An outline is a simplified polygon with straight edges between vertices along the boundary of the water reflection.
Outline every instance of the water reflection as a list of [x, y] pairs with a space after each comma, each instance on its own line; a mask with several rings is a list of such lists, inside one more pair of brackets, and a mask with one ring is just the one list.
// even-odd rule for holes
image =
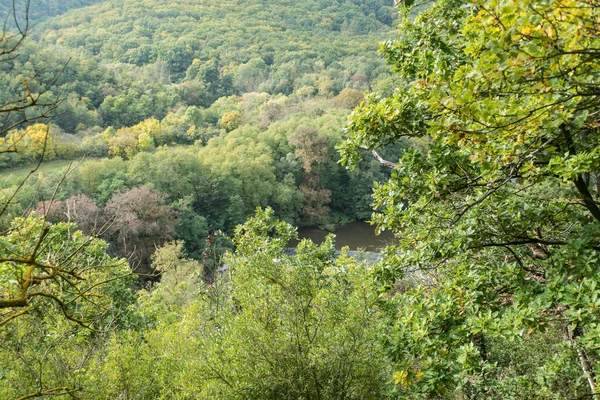
[[[379, 235], [375, 235], [374, 227], [364, 222], [354, 222], [340, 227], [333, 232], [336, 236], [335, 244], [337, 249], [347, 246], [352, 250], [360, 249], [372, 252], [376, 252], [387, 245], [393, 243], [394, 239], [393, 234], [388, 231], [384, 232]], [[308, 238], [318, 244], [322, 243], [329, 232], [316, 228], [298, 228], [299, 239]], [[290, 243], [290, 247], [295, 247], [297, 242]]]

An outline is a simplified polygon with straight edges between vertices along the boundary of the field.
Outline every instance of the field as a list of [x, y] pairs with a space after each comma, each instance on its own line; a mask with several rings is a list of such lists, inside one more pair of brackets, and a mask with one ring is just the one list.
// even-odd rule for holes
[[[5, 188], [18, 185], [23, 179], [25, 179], [30, 172], [35, 169], [36, 165], [30, 165], [26, 167], [22, 167], [4, 171], [0, 175], [0, 188]], [[73, 161], [58, 160], [44, 163], [38, 168], [34, 175], [37, 174], [51, 174], [65, 171], [70, 164], [76, 165], [78, 162], [77, 160]]]

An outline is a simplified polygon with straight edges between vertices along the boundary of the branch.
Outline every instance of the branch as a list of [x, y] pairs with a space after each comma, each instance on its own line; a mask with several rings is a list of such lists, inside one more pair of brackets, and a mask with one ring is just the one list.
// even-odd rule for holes
[[81, 389], [75, 389], [68, 387], [58, 387], [56, 388], [50, 389], [26, 395], [17, 399], [18, 400], [25, 400], [39, 397], [60, 396], [71, 394], [80, 390]]
[[585, 206], [590, 212], [595, 219], [600, 222], [600, 211], [589, 190], [587, 185], [581, 175], [575, 179], [574, 183], [577, 189], [581, 196]]
[[88, 325], [82, 320], [78, 319], [68, 312], [66, 303], [61, 299], [57, 296], [51, 293], [43, 292], [30, 293], [29, 297], [30, 299], [34, 297], [45, 297], [54, 301], [61, 309], [63, 316], [69, 320], [76, 323], [84, 328], [88, 329], [92, 331], [97, 331]]
[[7, 308], [25, 307], [29, 304], [26, 298], [16, 298], [18, 299], [0, 300], [0, 309]]
[[507, 242], [499, 243], [486, 243], [481, 245], [481, 247], [501, 247], [514, 246], [531, 244], [554, 245], [565, 245], [568, 243], [561, 241], [547, 241], [539, 239], [523, 239], [525, 240]]
[[[591, 194], [585, 181], [581, 175], [578, 175], [573, 181], [586, 207], [590, 212], [595, 219], [600, 222], [600, 209], [594, 200], [593, 196]], [[562, 133], [565, 139], [568, 151], [573, 155], [576, 155], [577, 153], [571, 134], [567, 128], [563, 125], [561, 128]]]
[[390, 161], [388, 161], [384, 159], [374, 150], [372, 150], [372, 155], [383, 165], [389, 168], [395, 169], [397, 166], [397, 164]]

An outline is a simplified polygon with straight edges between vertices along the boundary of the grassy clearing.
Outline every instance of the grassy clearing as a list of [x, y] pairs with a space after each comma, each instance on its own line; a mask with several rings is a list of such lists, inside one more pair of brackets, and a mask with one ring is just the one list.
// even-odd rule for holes
[[[0, 186], [5, 188], [17, 185], [37, 166], [34, 164], [26, 167], [22, 167], [0, 172]], [[73, 161], [57, 160], [43, 163], [35, 173], [51, 174], [58, 173], [65, 171], [68, 166], [71, 162], [75, 163], [78, 161]]]

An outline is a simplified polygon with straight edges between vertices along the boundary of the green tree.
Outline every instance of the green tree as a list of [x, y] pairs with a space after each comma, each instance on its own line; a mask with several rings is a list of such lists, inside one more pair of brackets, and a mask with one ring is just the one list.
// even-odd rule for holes
[[[377, 274], [394, 310], [393, 319], [397, 327], [390, 343], [390, 353], [398, 364], [394, 377], [399, 391], [408, 396], [424, 398], [466, 396], [477, 398], [573, 398], [598, 394], [599, 272], [597, 266], [600, 225], [597, 182], [600, 150], [598, 143], [599, 27], [600, 6], [580, 0], [484, 1], [441, 0], [426, 9], [409, 1], [402, 5], [401, 37], [384, 45], [382, 50], [405, 85], [388, 98], [370, 97], [362, 109], [351, 118], [347, 140], [341, 147], [344, 162], [350, 166], [360, 158], [363, 147], [373, 152], [377, 159], [394, 170], [391, 179], [375, 188], [375, 221], [380, 228], [398, 231], [399, 243], [387, 249], [387, 260]], [[404, 138], [427, 144], [424, 150], [408, 150], [399, 162], [382, 158], [376, 149]], [[524, 349], [526, 357], [505, 349]]]
[[[291, 398], [362, 399], [381, 399], [392, 382], [386, 375], [388, 367], [377, 338], [383, 334], [376, 305], [377, 295], [368, 280], [369, 268], [344, 255], [335, 261], [332, 235], [320, 247], [308, 241], [301, 242], [297, 255], [286, 255], [285, 246], [296, 235], [293, 226], [273, 220], [273, 210], [260, 211], [236, 232], [237, 252], [226, 259], [227, 271], [209, 286], [193, 280], [197, 273], [184, 273], [185, 268], [194, 271], [194, 263], [172, 254], [182, 248], [169, 245], [154, 259], [167, 269], [164, 281], [144, 296], [138, 311], [152, 326], [141, 334], [130, 332], [113, 341], [107, 358], [98, 375], [105, 383], [105, 395], [111, 396], [220, 398], [231, 399], [246, 397], [256, 399]], [[137, 363], [141, 364], [139, 370], [132, 367]]]
[[302, 159], [305, 174], [304, 181], [300, 186], [300, 190], [304, 198], [304, 206], [302, 210], [302, 214], [307, 224], [312, 225], [324, 224], [327, 220], [330, 209], [328, 206], [331, 200], [331, 191], [321, 187], [319, 165], [325, 161], [328, 153], [328, 148], [326, 139], [319, 135], [316, 128], [309, 126], [299, 126], [294, 133], [289, 138], [290, 144], [296, 146], [296, 156]]
[[104, 241], [86, 236], [75, 229], [74, 224], [61, 223], [53, 225], [44, 221], [41, 217], [33, 215], [27, 218], [14, 219], [10, 230], [0, 238], [2, 250], [0, 260], [0, 328], [18, 317], [41, 310], [54, 307], [66, 318], [84, 327], [96, 329], [109, 322], [105, 317], [111, 314], [110, 305], [114, 299], [104, 289], [112, 287], [106, 283], [131, 276], [127, 261], [110, 258], [106, 253], [107, 245]]
[[240, 93], [253, 92], [259, 91], [259, 86], [267, 80], [269, 68], [262, 58], [253, 58], [246, 63], [242, 65], [240, 65], [235, 75], [235, 81], [237, 89]]
[[0, 368], [0, 398], [39, 398], [49, 396], [61, 396], [80, 397], [83, 382], [87, 382], [87, 367], [91, 358], [96, 355], [106, 334], [115, 328], [127, 324], [127, 308], [134, 301], [130, 288], [134, 281], [127, 260], [111, 258], [107, 253], [107, 242], [83, 234], [71, 223], [51, 224], [33, 214], [26, 218], [15, 219], [9, 231], [0, 236], [0, 358], [3, 362]]

